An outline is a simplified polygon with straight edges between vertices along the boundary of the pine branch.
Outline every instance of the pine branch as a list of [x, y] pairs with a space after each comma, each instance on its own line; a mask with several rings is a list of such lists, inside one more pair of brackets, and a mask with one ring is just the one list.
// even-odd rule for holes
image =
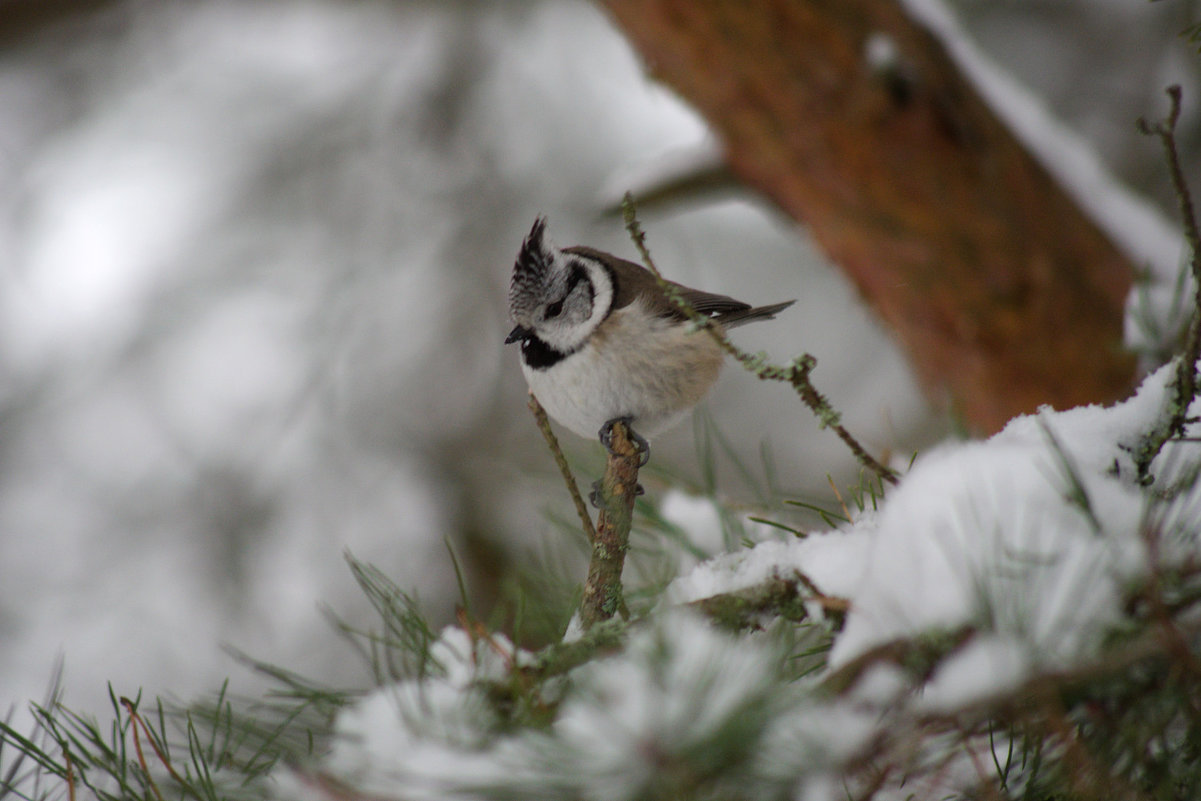
[[1176, 373], [1166, 414], [1146, 436], [1133, 456], [1141, 482], [1150, 483], [1150, 465], [1169, 439], [1183, 437], [1188, 421], [1188, 411], [1197, 394], [1197, 364], [1201, 356], [1201, 236], [1190, 191], [1182, 168], [1175, 136], [1175, 131], [1181, 108], [1181, 87], [1175, 84], [1166, 90], [1171, 104], [1167, 117], [1152, 126], [1144, 119], [1138, 120], [1141, 133], [1158, 137], [1163, 145], [1168, 168], [1178, 202], [1186, 242], [1190, 250], [1190, 267], [1194, 280], [1194, 306], [1183, 352], [1178, 358]]
[[872, 668], [881, 664], [887, 664], [902, 668], [915, 677], [922, 678], [928, 677], [941, 660], [963, 647], [977, 633], [974, 627], [964, 625], [952, 630], [925, 632], [915, 637], [898, 639], [883, 643], [870, 649], [826, 676], [822, 682], [822, 688], [833, 695], [843, 695], [854, 687], [857, 681]]
[[598, 482], [595, 497], [600, 510], [595, 527], [544, 410], [531, 392], [528, 405], [554, 457], [574, 504], [591, 548], [590, 562], [580, 607], [581, 622], [586, 630], [616, 614], [627, 615], [621, 581], [629, 541], [634, 501], [639, 491], [637, 481], [641, 455], [630, 439], [627, 426], [619, 421], [612, 425], [612, 446], [602, 480]]
[[632, 624], [619, 618], [611, 618], [595, 624], [576, 639], [552, 644], [537, 652], [532, 663], [517, 669], [530, 678], [543, 679], [561, 675], [602, 655], [619, 649], [625, 641], [626, 633]]
[[140, 730], [145, 734], [158, 762], [181, 787], [187, 787], [186, 783], [175, 769], [152, 731], [142, 718], [137, 709], [137, 703], [122, 695], [120, 702], [128, 715], [138, 763], [141, 768], [148, 786], [158, 801], [163, 801], [162, 794], [153, 778], [153, 774], [146, 760], [141, 741]]
[[749, 354], [734, 345], [712, 319], [700, 313], [680, 295], [675, 287], [665, 280], [655, 265], [645, 242], [645, 235], [637, 219], [635, 203], [631, 194], [627, 192], [622, 204], [627, 231], [639, 252], [644, 264], [655, 277], [661, 289], [673, 304], [685, 314], [700, 329], [706, 331], [725, 352], [737, 360], [742, 366], [762, 380], [773, 380], [789, 384], [816, 416], [821, 427], [832, 429], [862, 465], [893, 485], [899, 481], [896, 472], [880, 463], [842, 426], [840, 415], [829, 402], [811, 383], [808, 376], [817, 365], [817, 358], [807, 353], [797, 358], [788, 366], [770, 365], [765, 354]]
[[806, 598], [801, 592], [801, 581], [774, 576], [764, 582], [738, 591], [716, 595], [694, 601], [688, 605], [699, 611], [715, 623], [727, 629], [735, 631], [760, 627], [759, 622], [766, 617], [781, 617], [794, 622], [802, 622], [807, 616], [805, 605]]
[[[781, 618], [798, 623], [808, 617], [804, 603], [817, 602], [829, 616], [843, 616], [849, 608], [848, 600], [823, 594], [807, 576], [795, 570], [784, 576], [774, 575], [757, 584], [726, 593], [720, 593], [683, 604], [687, 608], [697, 611], [718, 626], [731, 630], [759, 629], [767, 618]], [[620, 649], [630, 629], [650, 622], [650, 616], [628, 621], [613, 617], [596, 623], [577, 639], [552, 644], [538, 651], [531, 663], [517, 669], [528, 678], [544, 679], [563, 674], [602, 655]]]
[[611, 448], [604, 475], [597, 489], [596, 497], [599, 508], [595, 537], [592, 541], [591, 557], [580, 609], [581, 622], [586, 629], [619, 613], [626, 615], [621, 576], [628, 547], [634, 503], [638, 490], [638, 474], [642, 455], [631, 441], [626, 423], [618, 421], [612, 424]]

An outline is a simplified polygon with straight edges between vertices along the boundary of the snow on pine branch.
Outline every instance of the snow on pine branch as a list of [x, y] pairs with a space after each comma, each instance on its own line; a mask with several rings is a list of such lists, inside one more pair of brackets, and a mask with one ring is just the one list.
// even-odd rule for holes
[[[644, 620], [630, 626], [623, 648], [602, 650], [579, 667], [537, 680], [538, 656], [521, 651], [497, 634], [470, 638], [462, 629], [447, 628], [431, 652], [440, 672], [382, 688], [339, 715], [333, 754], [309, 772], [280, 775], [281, 787], [316, 798], [572, 798], [611, 801], [657, 797], [803, 798], [886, 797], [895, 789], [951, 795], [1005, 778], [1008, 788], [1022, 787], [1034, 762], [1013, 768], [1014, 739], [982, 725], [984, 710], [1035, 694], [1040, 683], [1082, 671], [1094, 675], [1111, 655], [1115, 638], [1130, 637], [1124, 659], [1135, 659], [1151, 643], [1135, 639], [1148, 584], [1176, 570], [1180, 598], [1201, 569], [1201, 450], [1194, 441], [1174, 441], [1157, 459], [1154, 485], [1140, 486], [1130, 453], [1162, 407], [1172, 368], [1149, 376], [1134, 398], [1108, 408], [1092, 406], [1017, 418], [989, 441], [946, 445], [920, 457], [877, 512], [864, 512], [838, 530], [796, 538], [762, 526], [753, 530], [761, 542], [684, 569]], [[840, 596], [850, 602], [840, 626], [822, 620], [826, 608], [814, 602], [805, 624], [764, 618], [761, 631], [721, 631], [685, 604], [801, 574], [813, 596]], [[720, 517], [702, 502], [671, 492], [659, 511], [704, 539]], [[824, 668], [798, 676], [795, 632], [813, 626], [833, 640]]]

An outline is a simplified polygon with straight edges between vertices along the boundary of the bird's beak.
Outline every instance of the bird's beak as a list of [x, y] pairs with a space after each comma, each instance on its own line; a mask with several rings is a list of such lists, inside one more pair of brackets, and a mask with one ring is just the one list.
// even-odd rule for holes
[[504, 342], [505, 345], [518, 341], [523, 340], [532, 335], [532, 330], [523, 326], [518, 325], [509, 333]]

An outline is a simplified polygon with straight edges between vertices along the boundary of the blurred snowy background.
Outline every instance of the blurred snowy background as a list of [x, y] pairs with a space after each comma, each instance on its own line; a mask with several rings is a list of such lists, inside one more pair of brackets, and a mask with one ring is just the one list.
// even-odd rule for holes
[[[509, 560], [522, 560], [555, 532], [544, 511], [568, 505], [529, 413], [515, 351], [505, 352], [507, 276], [518, 245], [536, 213], [548, 213], [554, 239], [633, 254], [619, 221], [599, 214], [632, 182], [708, 142], [704, 124], [666, 90], [650, 82], [604, 14], [584, 2], [89, 1], [0, 0], [0, 712], [41, 694], [59, 654], [65, 658], [68, 704], [99, 711], [111, 679], [118, 693], [201, 693], [232, 673], [237, 689], [254, 682], [220, 647], [224, 643], [331, 682], [364, 678], [318, 609], [324, 603], [352, 621], [368, 611], [341, 557], [347, 548], [414, 590], [437, 620], [446, 620], [458, 595], [445, 540], [462, 554], [473, 586], [486, 593]], [[739, 343], [783, 358], [808, 350], [820, 359], [815, 378], [855, 433], [876, 450], [908, 455], [949, 428], [922, 398], [900, 356], [839, 274], [811, 250], [802, 231], [751, 196], [727, 196], [642, 215], [657, 262], [673, 279], [759, 303], [797, 297], [798, 305], [771, 325], [739, 332]], [[1158, 145], [1135, 134], [1134, 118], [1163, 114], [1165, 84], [1183, 82], [1187, 107], [1198, 105], [1198, 58], [1177, 34], [1201, 14], [1192, 2], [1129, 0], [962, 1], [956, 8], [989, 53], [1093, 144], [1116, 173], [1170, 207]], [[751, 463], [770, 440], [782, 484], [800, 493], [820, 493], [828, 474], [851, 476], [848, 455], [787, 393], [730, 369], [705, 408]], [[656, 441], [656, 463], [697, 476], [693, 431], [684, 426]], [[1190, 112], [1180, 132], [1191, 153], [1197, 153], [1198, 117]], [[564, 437], [572, 453], [587, 459], [591, 445]]]

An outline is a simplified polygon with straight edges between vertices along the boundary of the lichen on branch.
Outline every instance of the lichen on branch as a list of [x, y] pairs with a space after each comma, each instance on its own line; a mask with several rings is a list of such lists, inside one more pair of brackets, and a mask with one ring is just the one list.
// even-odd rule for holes
[[655, 276], [660, 288], [672, 303], [686, 315], [699, 330], [703, 330], [711, 336], [723, 350], [750, 372], [762, 380], [779, 381], [790, 385], [809, 409], [815, 414], [822, 428], [830, 428], [845, 443], [859, 463], [893, 485], [898, 481], [897, 473], [871, 456], [841, 423], [841, 416], [825, 396], [814, 387], [808, 377], [817, 364], [816, 358], [808, 353], [802, 354], [786, 366], [771, 364], [765, 353], [749, 354], [732, 343], [721, 328], [709, 317], [697, 311], [658, 270], [645, 242], [645, 235], [637, 219], [635, 202], [631, 193], [626, 192], [622, 205], [626, 228], [646, 267]]

